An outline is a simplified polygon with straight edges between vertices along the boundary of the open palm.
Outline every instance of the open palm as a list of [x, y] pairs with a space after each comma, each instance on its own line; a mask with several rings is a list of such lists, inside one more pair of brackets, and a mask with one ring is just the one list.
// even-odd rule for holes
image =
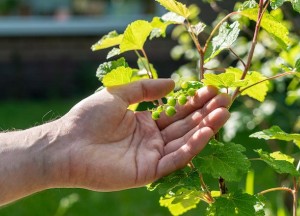
[[196, 154], [200, 152], [209, 140], [229, 118], [229, 113], [226, 108], [231, 101], [226, 94], [218, 94], [217, 89], [210, 87], [203, 88], [183, 106], [178, 107], [176, 115], [172, 118], [164, 116], [154, 122], [149, 111], [135, 112], [127, 109], [129, 105], [137, 102], [154, 100], [164, 96], [173, 89], [174, 85], [173, 81], [160, 79], [161, 80], [145, 80], [122, 86], [102, 90], [79, 103], [64, 117], [68, 122], [72, 122], [71, 129], [74, 137], [81, 137], [76, 139], [68, 151], [69, 168], [68, 173], [71, 186], [81, 187], [101, 191], [109, 191], [142, 186], [185, 166]]

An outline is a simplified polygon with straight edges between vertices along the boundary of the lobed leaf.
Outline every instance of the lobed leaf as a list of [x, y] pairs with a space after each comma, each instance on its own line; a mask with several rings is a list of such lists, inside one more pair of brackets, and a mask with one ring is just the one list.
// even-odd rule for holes
[[285, 132], [278, 126], [273, 126], [270, 128], [259, 132], [253, 133], [255, 134], [250, 135], [250, 137], [255, 138], [268, 140], [273, 139], [287, 141], [293, 141], [300, 149], [300, 134], [289, 134]]
[[211, 140], [205, 149], [204, 154], [201, 153], [195, 157], [194, 162], [196, 166], [200, 173], [206, 173], [211, 175], [215, 178], [219, 178], [221, 176], [228, 181], [238, 181], [241, 179], [242, 175], [246, 173], [250, 167], [250, 163], [247, 157], [243, 153], [246, 149], [242, 146], [238, 144], [230, 143], [226, 143], [226, 144], [219, 142], [215, 140]]
[[148, 22], [143, 20], [137, 20], [130, 24], [126, 29], [124, 33], [123, 40], [121, 41], [120, 48], [120, 53], [123, 53], [127, 51], [134, 50], [139, 50], [143, 49], [143, 47], [148, 37], [153, 29], [152, 25]]
[[186, 20], [189, 17], [190, 13], [189, 9], [183, 4], [175, 0], [155, 0], [158, 2], [166, 9], [179, 15], [185, 18]]
[[119, 59], [114, 61], [105, 62], [99, 65], [99, 66], [96, 72], [96, 77], [98, 77], [100, 81], [102, 81], [105, 75], [112, 71], [113, 70], [121, 66], [128, 67], [128, 65], [125, 59], [123, 57]]
[[219, 75], [213, 74], [204, 74], [204, 79], [201, 81], [206, 85], [210, 85], [214, 86], [218, 88], [228, 88], [245, 86], [247, 83], [247, 81], [245, 80], [237, 80], [235, 75], [234, 73], [226, 72], [227, 73], [217, 74]]
[[[247, 89], [243, 91], [243, 89], [240, 90], [242, 91], [241, 95], [247, 95], [261, 102], [262, 102], [265, 100], [269, 87], [268, 88], [269, 82], [270, 81], [265, 81], [261, 83]], [[248, 87], [247, 86], [250, 86], [259, 82], [266, 79], [266, 77], [261, 74], [261, 73], [253, 71], [250, 71], [246, 76], [245, 80], [249, 81], [247, 85], [244, 89]]]
[[120, 44], [123, 38], [123, 34], [120, 34], [120, 35], [115, 31], [111, 31], [113, 32], [110, 32], [106, 35], [101, 38], [98, 42], [91, 47], [92, 51], [95, 51], [108, 48], [111, 47], [116, 46]]
[[172, 192], [176, 191], [181, 188], [183, 188], [183, 187], [187, 189], [196, 190], [200, 191], [201, 189], [199, 183], [199, 174], [197, 170], [196, 169], [187, 171], [183, 169], [182, 170], [178, 170], [173, 173], [158, 180], [150, 184], [147, 189], [151, 191], [156, 190], [158, 190], [159, 193], [164, 195], [167, 194], [172, 191]]
[[240, 22], [236, 21], [230, 25], [226, 22], [223, 23], [220, 27], [218, 35], [214, 37], [210, 43], [209, 42], [208, 47], [205, 53], [204, 60], [205, 64], [206, 63], [219, 54], [222, 50], [230, 48], [230, 47], [236, 40], [238, 36], [240, 31], [239, 27], [239, 23]]
[[115, 69], [114, 69], [109, 73], [105, 75], [102, 81], [103, 85], [106, 87], [110, 87], [119, 85], [123, 85], [131, 82], [131, 79], [133, 71], [132, 68], [122, 66]]
[[[247, 83], [240, 91], [242, 96], [244, 95], [248, 95], [248, 96], [261, 102], [263, 102], [264, 101], [268, 91], [269, 87], [269, 81], [266, 80], [266, 77], [261, 74], [261, 73], [253, 71], [249, 71], [244, 80], [248, 82]], [[236, 79], [240, 79], [242, 77], [243, 71], [237, 68], [228, 68], [226, 71], [230, 73], [234, 73], [236, 77]], [[262, 81], [265, 80], [265, 81], [260, 83], [258, 82]], [[259, 90], [259, 91], [257, 90], [258, 88]], [[260, 84], [255, 84], [258, 83]]]
[[208, 207], [208, 215], [211, 216], [230, 216], [234, 215], [247, 216], [252, 216], [256, 215], [255, 205], [260, 202], [258, 198], [256, 196], [245, 193], [238, 191], [215, 198], [215, 202]]
[[[261, 23], [261, 27], [264, 29], [275, 38], [278, 43], [284, 48], [287, 48], [290, 44], [289, 31], [283, 24], [270, 14], [266, 11], [262, 19]], [[258, 12], [258, 8], [250, 8], [252, 9], [247, 9], [240, 12], [243, 16], [247, 17], [252, 20], [257, 22]]]
[[256, 150], [262, 160], [266, 163], [278, 173], [281, 174], [290, 174], [290, 175], [299, 177], [300, 175], [299, 171], [297, 171], [297, 170], [293, 163], [291, 163], [291, 160], [289, 156], [285, 155], [282, 153], [280, 152], [279, 154], [278, 152], [271, 154], [260, 149], [258, 150]]
[[172, 215], [180, 215], [192, 209], [197, 207], [197, 205], [200, 201], [200, 197], [203, 195], [202, 192], [197, 191], [193, 190], [189, 190], [185, 188], [181, 188], [175, 193], [170, 193], [160, 198], [160, 202], [159, 200], [160, 205], [168, 208]]

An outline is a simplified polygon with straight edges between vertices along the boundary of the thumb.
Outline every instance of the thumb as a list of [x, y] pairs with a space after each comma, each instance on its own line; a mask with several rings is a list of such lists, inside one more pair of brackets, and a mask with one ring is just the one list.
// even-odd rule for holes
[[123, 101], [129, 105], [132, 104], [144, 101], [152, 101], [163, 97], [171, 91], [173, 90], [175, 85], [173, 80], [169, 79], [148, 79], [146, 80], [142, 80], [131, 83], [125, 85], [106, 88], [108, 89], [106, 90], [113, 94], [118, 95]]

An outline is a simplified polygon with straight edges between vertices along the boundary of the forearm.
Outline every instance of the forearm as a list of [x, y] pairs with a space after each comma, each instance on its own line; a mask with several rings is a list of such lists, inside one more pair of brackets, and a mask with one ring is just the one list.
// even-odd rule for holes
[[60, 148], [62, 136], [61, 135], [61, 125], [56, 121], [50, 123], [32, 128], [27, 130], [3, 133], [0, 133], [0, 205], [3, 205], [28, 195], [48, 188], [55, 187], [57, 176], [63, 173], [64, 165], [58, 169], [54, 162], [59, 155], [55, 155], [54, 149]]

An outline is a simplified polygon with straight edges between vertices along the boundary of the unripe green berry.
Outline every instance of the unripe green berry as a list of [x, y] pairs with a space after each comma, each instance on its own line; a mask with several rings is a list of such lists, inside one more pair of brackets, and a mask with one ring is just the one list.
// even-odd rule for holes
[[194, 96], [196, 92], [197, 91], [193, 88], [190, 88], [188, 91], [188, 95], [190, 96]]
[[176, 114], [176, 110], [174, 106], [168, 106], [165, 110], [166, 115], [170, 117]]
[[168, 98], [167, 103], [169, 106], [175, 106], [176, 105], [176, 101], [174, 97], [172, 96]]
[[154, 120], [158, 120], [160, 117], [160, 112], [158, 111], [153, 111], [152, 114], [152, 119]]
[[185, 81], [181, 83], [181, 88], [183, 89], [187, 89], [189, 86], [188, 82], [186, 81]]
[[178, 98], [178, 102], [181, 106], [182, 105], [186, 104], [187, 100], [187, 97], [183, 94], [181, 94]]

